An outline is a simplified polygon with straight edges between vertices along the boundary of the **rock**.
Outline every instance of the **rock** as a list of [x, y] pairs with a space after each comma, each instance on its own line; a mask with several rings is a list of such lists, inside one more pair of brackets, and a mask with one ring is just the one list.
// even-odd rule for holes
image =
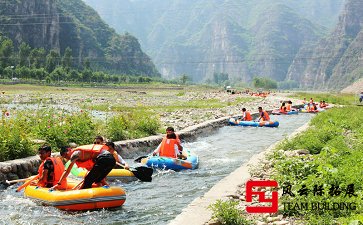
[[12, 173], [8, 173], [6, 177], [7, 177], [8, 180], [14, 180], [19, 179], [19, 176], [16, 174]]
[[4, 173], [5, 174], [9, 173], [9, 171], [10, 173], [12, 169], [11, 166], [7, 165], [5, 165], [0, 168], [0, 172]]
[[267, 222], [272, 222], [280, 220], [278, 217], [267, 217]]
[[17, 165], [15, 164], [11, 164], [11, 169], [12, 167], [11, 172], [13, 173], [17, 173]]
[[288, 221], [282, 220], [284, 221], [276, 221], [272, 224], [277, 225], [284, 225], [289, 224], [289, 221]]
[[256, 224], [257, 225], [267, 225], [267, 223], [266, 222], [258, 221], [257, 219]]
[[310, 154], [309, 150], [303, 149], [298, 149], [300, 150], [296, 150], [297, 154], [302, 155]]

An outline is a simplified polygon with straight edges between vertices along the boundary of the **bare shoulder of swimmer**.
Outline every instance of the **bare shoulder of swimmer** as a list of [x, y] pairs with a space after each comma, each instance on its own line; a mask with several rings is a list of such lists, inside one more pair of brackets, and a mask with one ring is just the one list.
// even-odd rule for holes
[[73, 153], [70, 158], [71, 161], [76, 161], [80, 156], [80, 151], [77, 151], [73, 152]]

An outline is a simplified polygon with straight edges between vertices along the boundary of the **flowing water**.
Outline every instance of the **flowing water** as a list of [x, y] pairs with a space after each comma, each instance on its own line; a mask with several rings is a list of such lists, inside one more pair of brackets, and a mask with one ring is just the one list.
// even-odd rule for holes
[[155, 172], [151, 183], [134, 182], [128, 183], [115, 182], [111, 185], [120, 185], [125, 188], [127, 195], [125, 204], [119, 208], [111, 210], [104, 210], [75, 213], [64, 212], [51, 207], [40, 206], [30, 200], [23, 197], [22, 193], [15, 193], [15, 187], [10, 187], [5, 190], [0, 191], [0, 223], [7, 224], [130, 224], [134, 225], [149, 224], [166, 224], [175, 217], [195, 198], [202, 195], [221, 179], [250, 159], [252, 155], [260, 153], [272, 144], [288, 135], [311, 119], [313, 115], [309, 114], [301, 114], [288, 116], [271, 116], [280, 121], [280, 126], [276, 128], [236, 127], [228, 126], [219, 129], [206, 137], [200, 137], [195, 142], [184, 143], [184, 147], [192, 150], [199, 156], [200, 164], [198, 169], [191, 171], [159, 171]]

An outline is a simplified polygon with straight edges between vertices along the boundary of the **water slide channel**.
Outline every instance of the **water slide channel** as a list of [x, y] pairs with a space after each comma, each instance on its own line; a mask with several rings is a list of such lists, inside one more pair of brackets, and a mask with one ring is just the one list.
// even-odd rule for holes
[[[152, 224], [166, 224], [175, 217], [194, 199], [202, 195], [206, 192], [221, 179], [250, 159], [252, 155], [259, 153], [275, 142], [280, 140], [310, 120], [314, 115], [302, 113], [298, 115], [284, 116], [272, 116], [272, 120], [278, 120], [281, 125], [277, 128], [270, 128], [240, 127], [226, 126], [219, 129], [205, 137], [200, 137], [194, 142], [184, 143], [184, 147], [191, 149], [199, 156], [200, 162], [199, 168], [195, 170], [178, 172], [170, 171], [156, 171], [153, 176], [153, 180], [150, 184], [136, 181], [128, 183], [112, 182], [112, 185], [121, 185], [126, 191], [127, 195], [125, 204], [118, 209], [81, 212], [65, 212], [52, 207], [41, 206], [30, 200], [23, 197], [23, 193], [15, 193], [16, 186], [12, 186], [4, 190], [0, 190], [0, 224], [125, 224], [131, 225]], [[132, 159], [126, 160], [131, 163]]]

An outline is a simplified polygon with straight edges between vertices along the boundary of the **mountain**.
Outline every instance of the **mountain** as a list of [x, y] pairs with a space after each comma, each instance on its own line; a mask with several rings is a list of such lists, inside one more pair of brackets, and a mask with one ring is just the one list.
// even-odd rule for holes
[[288, 72], [287, 79], [297, 81], [301, 83], [301, 87], [320, 89], [341, 89], [347, 86], [363, 77], [363, 9], [363, 1], [359, 0], [347, 0], [343, 10], [340, 15], [338, 24], [332, 33], [326, 38], [320, 40], [318, 44], [302, 49], [296, 57]]
[[85, 2], [97, 10], [102, 18], [119, 32], [128, 32], [137, 37], [147, 53], [151, 56], [157, 67], [164, 77], [172, 78], [184, 74], [191, 76], [194, 81], [204, 81], [213, 79], [214, 72], [227, 73], [232, 81], [249, 81], [255, 76], [269, 77], [279, 81], [285, 80], [288, 69], [300, 48], [316, 42], [335, 25], [344, 0], [307, 0], [303, 1], [285, 0], [241, 0], [130, 0], [116, 1], [106, 0], [102, 1], [94, 0], [85, 0]]
[[143, 52], [137, 39], [129, 34], [119, 35], [115, 31], [102, 21], [97, 12], [80, 0], [28, 0], [26, 1], [4, 1], [0, 3], [0, 32], [12, 40], [15, 46], [19, 46], [23, 42], [27, 43], [33, 48], [44, 48], [48, 51], [54, 49], [59, 53], [63, 54], [66, 48], [70, 46], [76, 64], [80, 66], [87, 60], [89, 60], [93, 68], [118, 73], [143, 75], [152, 76], [160, 76], [150, 58]]

